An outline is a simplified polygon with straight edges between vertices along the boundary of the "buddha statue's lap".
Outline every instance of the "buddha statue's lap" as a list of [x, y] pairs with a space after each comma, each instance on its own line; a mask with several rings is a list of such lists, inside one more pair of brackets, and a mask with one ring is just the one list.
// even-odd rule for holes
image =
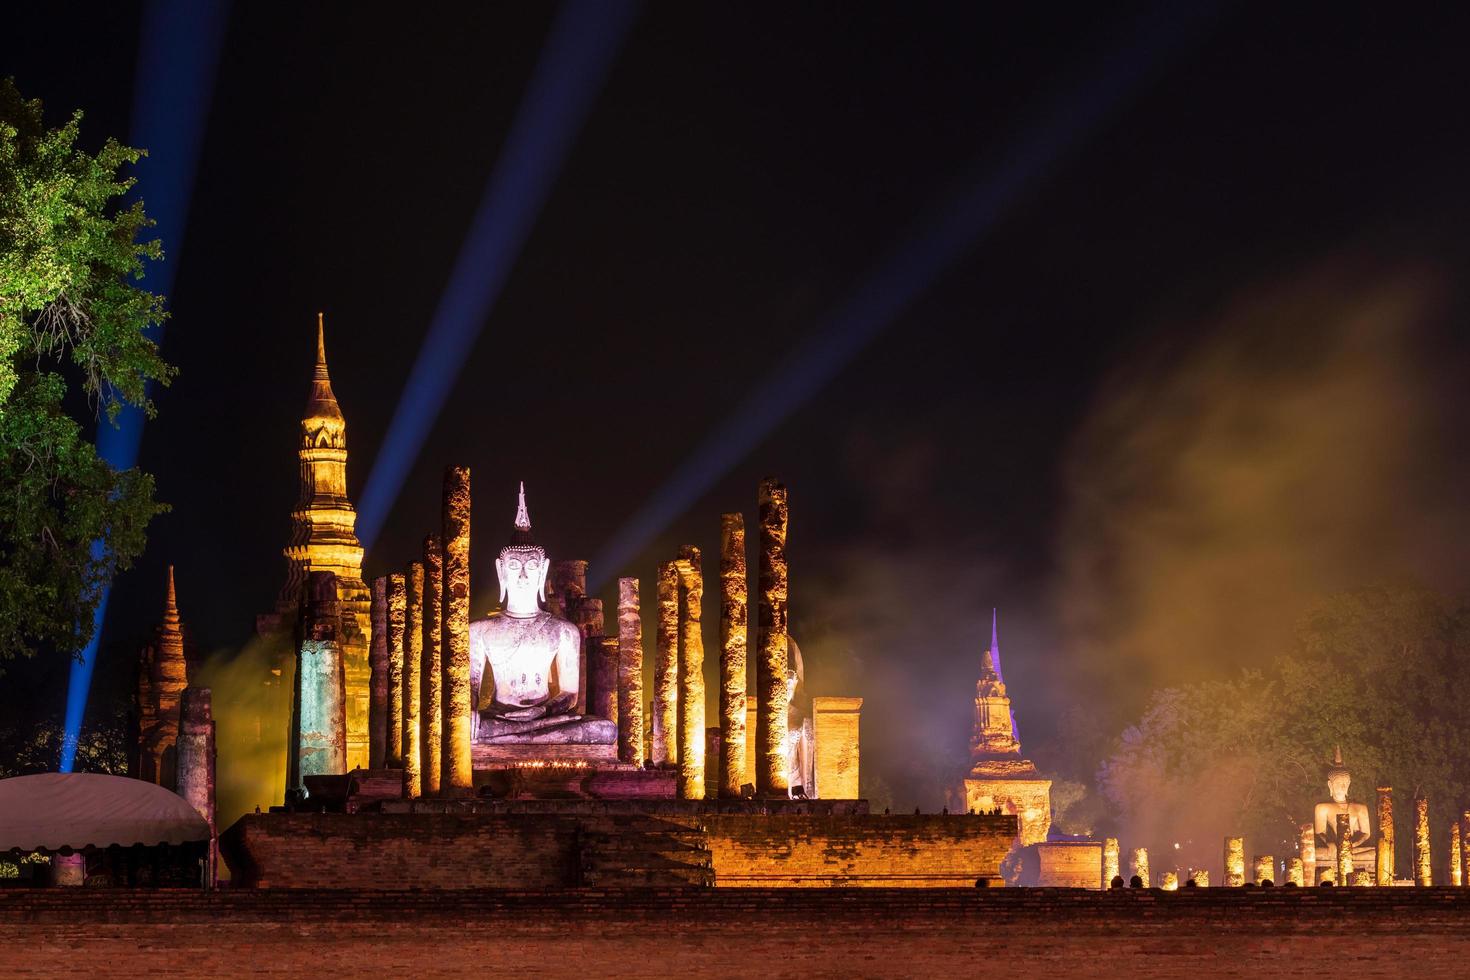
[[576, 713], [580, 684], [582, 636], [577, 626], [540, 608], [549, 564], [545, 551], [533, 542], [522, 486], [512, 541], [495, 561], [504, 611], [470, 624], [471, 687], [475, 711], [474, 741], [484, 744], [531, 743], [613, 744], [616, 740], [616, 726], [612, 721]]

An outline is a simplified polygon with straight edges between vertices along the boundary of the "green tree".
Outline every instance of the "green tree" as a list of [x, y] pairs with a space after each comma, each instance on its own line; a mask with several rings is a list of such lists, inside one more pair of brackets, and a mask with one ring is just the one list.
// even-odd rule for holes
[[80, 112], [59, 128], [46, 129], [39, 101], [23, 99], [10, 79], [0, 80], [0, 661], [44, 649], [79, 651], [90, 638], [95, 607], [110, 580], [144, 550], [146, 525], [165, 507], [155, 501], [152, 477], [136, 469], [117, 471], [99, 457], [83, 423], [112, 424], [126, 403], [154, 414], [146, 390], [150, 380], [167, 384], [174, 372], [145, 331], [165, 318], [164, 299], [138, 286], [146, 261], [161, 258], [160, 243], [139, 238], [151, 224], [140, 201], [121, 200], [134, 183], [121, 172], [143, 154], [109, 139], [94, 156], [77, 147]]
[[1353, 776], [1350, 798], [1373, 806], [1376, 785], [1393, 785], [1401, 831], [1397, 836], [1400, 874], [1408, 866], [1412, 796], [1420, 792], [1430, 797], [1437, 852], [1443, 829], [1470, 794], [1470, 718], [1462, 708], [1470, 694], [1470, 625], [1463, 604], [1423, 588], [1381, 587], [1327, 597], [1302, 620], [1293, 648], [1267, 672], [1244, 672], [1238, 679], [1188, 685], [1156, 691], [1139, 722], [1125, 730], [1099, 771], [1099, 788], [1116, 809], [1123, 833], [1154, 849], [1180, 848], [1185, 863], [1216, 867], [1223, 835], [1245, 834], [1249, 850], [1284, 857], [1294, 852], [1297, 826], [1311, 819], [1314, 804], [1326, 798], [1325, 765], [1339, 744]]

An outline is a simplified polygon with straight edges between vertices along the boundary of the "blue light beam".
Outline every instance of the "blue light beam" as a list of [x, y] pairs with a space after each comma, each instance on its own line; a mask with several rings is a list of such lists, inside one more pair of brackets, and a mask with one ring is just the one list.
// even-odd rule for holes
[[368, 477], [359, 508], [357, 533], [365, 548], [371, 548], [394, 505], [408, 475], [516, 261], [639, 8], [634, 0], [568, 0], [560, 9], [515, 116], [501, 156], [490, 179]]
[[849, 300], [824, 318], [824, 325], [797, 347], [675, 471], [604, 545], [592, 563], [592, 589], [600, 589], [615, 575], [620, 574], [669, 523], [687, 510], [787, 418], [829, 382], [994, 226], [1025, 190], [1092, 133], [1160, 67], [1168, 53], [1177, 53], [1205, 22], [1214, 5], [1202, 5], [1177, 19], [1147, 16], [1121, 48], [1114, 49], [1082, 87], [1051, 103], [1036, 125], [1020, 134], [996, 170], [972, 174], [965, 192], [928, 216], [913, 234], [887, 255]]
[[[150, 152], [134, 166], [135, 195], [145, 195], [148, 215], [155, 221], [154, 234], [164, 245], [165, 260], [148, 264], [141, 286], [152, 292], [170, 295], [176, 274], [229, 5], [227, 0], [152, 0], [145, 9], [141, 26], [129, 143]], [[101, 642], [111, 586], [103, 589], [95, 611], [91, 639], [71, 667], [59, 771], [72, 772], [93, 669]], [[140, 408], [124, 405], [114, 426], [99, 420], [97, 442], [99, 456], [117, 471], [136, 466], [145, 416]], [[91, 559], [95, 564], [107, 558], [103, 541], [92, 544]], [[160, 323], [147, 331], [154, 342], [162, 343], [163, 327]]]

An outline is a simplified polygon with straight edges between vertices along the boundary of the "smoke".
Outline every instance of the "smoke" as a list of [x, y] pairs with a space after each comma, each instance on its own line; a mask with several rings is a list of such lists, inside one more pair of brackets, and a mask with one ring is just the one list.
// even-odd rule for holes
[[1453, 566], [1453, 489], [1464, 473], [1439, 422], [1445, 404], [1430, 369], [1438, 291], [1431, 275], [1411, 270], [1367, 277], [1353, 262], [1333, 262], [1296, 281], [1261, 290], [1232, 304], [1217, 318], [1174, 333], [1159, 354], [1134, 360], [1107, 382], [1071, 447], [1063, 470], [1068, 507], [1059, 528], [1059, 576], [1053, 600], [1081, 689], [1113, 700], [1135, 714], [1151, 687], [1232, 674], [1241, 666], [1266, 665], [1290, 639], [1292, 625], [1316, 596], [1397, 577], [1443, 578]]
[[[1240, 670], [1266, 666], [1290, 648], [1295, 625], [1315, 600], [1332, 593], [1396, 579], [1455, 589], [1455, 547], [1467, 529], [1454, 495], [1469, 473], [1454, 448], [1452, 376], [1463, 356], [1443, 326], [1446, 292], [1433, 272], [1406, 265], [1383, 272], [1353, 259], [1335, 259], [1294, 278], [1238, 296], [1217, 315], [1170, 332], [1148, 355], [1134, 357], [1105, 383], [1070, 446], [1063, 467], [1066, 508], [1059, 526], [1057, 576], [1050, 600], [1070, 667], [1061, 673], [1077, 706], [1109, 719], [1110, 732], [1147, 730], [1144, 702], [1158, 688], [1209, 680], [1238, 711], [1253, 710]], [[1138, 843], [1168, 850], [1181, 838], [1186, 861], [1215, 864], [1224, 813], [1242, 803], [1253, 769], [1249, 746], [1220, 746], [1218, 763], [1163, 783], [1112, 788], [1135, 801], [1136, 825], [1119, 828]], [[1071, 746], [1076, 771], [1094, 770], [1111, 743]], [[1283, 719], [1262, 717], [1260, 726], [1278, 726]], [[1164, 703], [1151, 712], [1189, 709]]]
[[217, 777], [216, 789], [217, 823], [222, 832], [244, 814], [283, 803], [290, 702], [293, 678], [293, 659], [264, 639], [254, 638], [238, 651], [217, 651], [200, 666], [198, 684], [212, 689], [212, 710], [216, 723]]

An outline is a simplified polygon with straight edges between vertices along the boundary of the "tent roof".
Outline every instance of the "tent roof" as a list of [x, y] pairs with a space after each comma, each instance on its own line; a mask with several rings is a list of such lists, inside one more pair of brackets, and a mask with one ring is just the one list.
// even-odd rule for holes
[[170, 844], [210, 840], [210, 830], [205, 820], [185, 799], [155, 784], [125, 777], [85, 773], [43, 773], [0, 780], [0, 851], [95, 847]]

